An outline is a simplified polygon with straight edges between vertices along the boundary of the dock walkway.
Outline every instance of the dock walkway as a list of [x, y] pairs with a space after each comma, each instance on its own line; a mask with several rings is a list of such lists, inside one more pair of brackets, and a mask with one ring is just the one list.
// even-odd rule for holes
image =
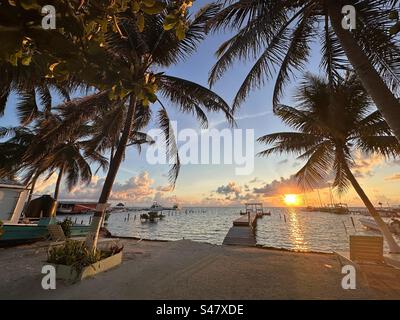
[[251, 246], [255, 246], [256, 242], [255, 229], [257, 225], [257, 219], [260, 217], [254, 213], [249, 215], [244, 215], [238, 218], [233, 221], [233, 225], [228, 232], [223, 242], [224, 245], [234, 245]]

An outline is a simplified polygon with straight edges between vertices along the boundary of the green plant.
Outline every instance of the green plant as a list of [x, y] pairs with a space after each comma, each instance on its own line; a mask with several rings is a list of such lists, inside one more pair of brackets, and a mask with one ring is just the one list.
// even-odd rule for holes
[[71, 227], [73, 224], [72, 220], [70, 218], [66, 218], [61, 222], [59, 222], [57, 223], [61, 226], [66, 237], [69, 238], [71, 235]]
[[89, 250], [85, 247], [85, 243], [81, 241], [68, 240], [61, 246], [56, 246], [49, 249], [47, 262], [54, 264], [65, 265], [73, 267], [79, 275], [83, 268], [91, 265], [101, 260], [116, 254], [122, 251], [123, 247], [116, 244], [110, 247], [108, 250], [102, 251], [96, 249], [95, 251]]

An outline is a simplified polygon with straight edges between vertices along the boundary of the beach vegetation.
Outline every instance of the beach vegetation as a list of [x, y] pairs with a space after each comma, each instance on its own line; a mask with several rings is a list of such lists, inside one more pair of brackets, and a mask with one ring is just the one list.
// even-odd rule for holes
[[69, 238], [71, 235], [71, 227], [73, 224], [71, 218], [66, 217], [63, 221], [59, 221], [58, 224], [61, 226], [64, 233], [67, 238]]
[[386, 159], [392, 159], [400, 157], [400, 144], [380, 112], [374, 109], [368, 94], [354, 73], [349, 73], [343, 80], [333, 85], [327, 79], [308, 74], [304, 78], [300, 85], [294, 98], [298, 102], [296, 106], [278, 105], [275, 112], [284, 124], [294, 129], [294, 132], [281, 132], [269, 134], [259, 138], [258, 142], [271, 146], [258, 154], [262, 156], [268, 156], [274, 153], [290, 153], [298, 156], [298, 159], [306, 163], [295, 175], [301, 187], [308, 190], [318, 188], [333, 178], [333, 186], [340, 193], [346, 192], [351, 185], [355, 190], [380, 228], [389, 246], [391, 252], [400, 252], [400, 248], [386, 225], [356, 178], [352, 170], [357, 164], [355, 160], [356, 153], [360, 152], [365, 156], [378, 155]]
[[[319, 40], [321, 51], [321, 68], [325, 69], [329, 78], [332, 83], [343, 77], [345, 71], [352, 67], [379, 110], [393, 131], [394, 135], [400, 140], [400, 104], [397, 98], [399, 85], [399, 68], [400, 54], [398, 38], [389, 32], [393, 22], [389, 17], [397, 1], [377, 0], [350, 1], [346, 0], [278, 1], [246, 1], [242, 0], [228, 1], [220, 0], [221, 7], [219, 13], [208, 23], [211, 30], [229, 30], [233, 32], [232, 36], [220, 46], [216, 53], [218, 59], [211, 71], [209, 81], [212, 86], [238, 61], [249, 60], [254, 62], [236, 95], [233, 106], [237, 108], [253, 90], [276, 78], [273, 94], [273, 105], [276, 110], [287, 85], [293, 76], [304, 71], [313, 51], [314, 42]], [[342, 27], [342, 8], [347, 5], [354, 6], [357, 18], [357, 29], [348, 30]]]
[[[188, 0], [166, 1], [59, 1], [55, 3], [37, 0], [33, 6], [26, 6], [22, 3], [11, 1], [2, 4], [0, 32], [4, 33], [4, 44], [0, 50], [0, 71], [4, 76], [1, 81], [1, 111], [3, 111], [10, 92], [16, 88], [29, 94], [23, 108], [24, 116], [20, 125], [24, 127], [33, 121], [38, 111], [33, 99], [40, 88], [52, 86], [63, 93], [64, 101], [56, 107], [58, 116], [62, 118], [62, 122], [56, 123], [28, 149], [53, 150], [58, 146], [68, 142], [69, 151], [78, 151], [78, 146], [73, 150], [74, 144], [78, 143], [83, 156], [94, 154], [104, 157], [105, 152], [109, 153], [109, 165], [99, 200], [98, 213], [93, 217], [92, 230], [87, 237], [87, 246], [94, 250], [105, 209], [114, 181], [127, 148], [131, 145], [140, 146], [136, 141], [148, 140], [144, 135], [136, 134], [154, 119], [163, 130], [170, 164], [169, 178], [171, 185], [175, 184], [179, 171], [180, 163], [173, 130], [170, 125], [167, 102], [177, 107], [180, 112], [195, 115], [203, 126], [208, 126], [207, 112], [223, 112], [230, 125], [234, 122], [231, 109], [227, 103], [210, 89], [185, 79], [167, 75], [163, 70], [182, 61], [194, 52], [206, 34], [206, 24], [217, 11], [218, 7], [212, 4], [206, 6], [194, 15], [188, 14], [193, 2]], [[53, 4], [57, 12], [56, 29], [44, 29], [39, 26], [43, 18], [40, 7]], [[72, 144], [66, 139], [80, 126], [87, 127], [88, 123], [93, 124], [96, 130], [88, 140], [74, 138]], [[67, 170], [58, 159], [49, 166], [56, 169], [60, 180]], [[83, 88], [84, 97], [71, 98], [71, 93]], [[95, 121], [100, 114], [108, 121]], [[31, 180], [43, 172], [34, 171]], [[45, 166], [54, 158], [52, 154]], [[89, 181], [84, 174], [83, 181]], [[69, 152], [68, 156], [73, 156], [73, 152]], [[48, 89], [44, 96], [48, 97]]]
[[106, 250], [89, 250], [86, 247], [84, 242], [80, 241], [71, 240], [67, 240], [65, 243], [59, 246], [54, 246], [49, 249], [48, 253], [47, 262], [52, 264], [61, 265], [71, 266], [76, 270], [78, 275], [84, 268], [97, 262], [107, 258], [116, 254], [122, 251], [123, 247], [116, 244], [112, 246]]

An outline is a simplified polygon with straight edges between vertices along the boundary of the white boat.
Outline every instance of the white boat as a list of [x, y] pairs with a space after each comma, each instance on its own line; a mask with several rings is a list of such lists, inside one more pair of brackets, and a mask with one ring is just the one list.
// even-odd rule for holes
[[154, 202], [152, 206], [149, 209], [150, 211], [155, 212], [161, 211], [165, 210], [165, 208], [157, 203], [158, 202]]
[[0, 180], [0, 220], [5, 224], [9, 223], [14, 224], [18, 223], [25, 205], [29, 193], [29, 189], [25, 186], [14, 181], [4, 180]]
[[[377, 223], [372, 219], [370, 219], [360, 218], [359, 220], [362, 225], [372, 230], [374, 230], [380, 232], [381, 232], [379, 227]], [[387, 224], [390, 231], [395, 234], [399, 234], [400, 236], [400, 220], [396, 219], [393, 219], [389, 222], [384, 222]]]

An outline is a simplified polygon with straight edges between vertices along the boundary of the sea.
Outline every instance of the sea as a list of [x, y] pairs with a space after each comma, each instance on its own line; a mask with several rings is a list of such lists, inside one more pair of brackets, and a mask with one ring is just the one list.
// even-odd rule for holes
[[[324, 252], [349, 251], [349, 234], [377, 234], [377, 232], [365, 229], [359, 221], [360, 217], [367, 218], [359, 214], [340, 215], [323, 212], [306, 212], [296, 208], [264, 208], [265, 211], [270, 211], [271, 215], [259, 219], [255, 233], [257, 245], [264, 247], [306, 252]], [[140, 216], [144, 211], [128, 210], [124, 212], [111, 212], [107, 222], [107, 228], [114, 236], [125, 237], [132, 237], [151, 240], [175, 240], [186, 239], [218, 245], [221, 245], [228, 231], [232, 226], [233, 220], [239, 217], [241, 208], [203, 207], [190, 207], [175, 211], [164, 211], [164, 218], [155, 222], [141, 221]], [[76, 224], [89, 224], [92, 214], [76, 214], [71, 216], [63, 215], [58, 215], [59, 221], [69, 216]], [[396, 240], [400, 243], [400, 238], [395, 236]]]

